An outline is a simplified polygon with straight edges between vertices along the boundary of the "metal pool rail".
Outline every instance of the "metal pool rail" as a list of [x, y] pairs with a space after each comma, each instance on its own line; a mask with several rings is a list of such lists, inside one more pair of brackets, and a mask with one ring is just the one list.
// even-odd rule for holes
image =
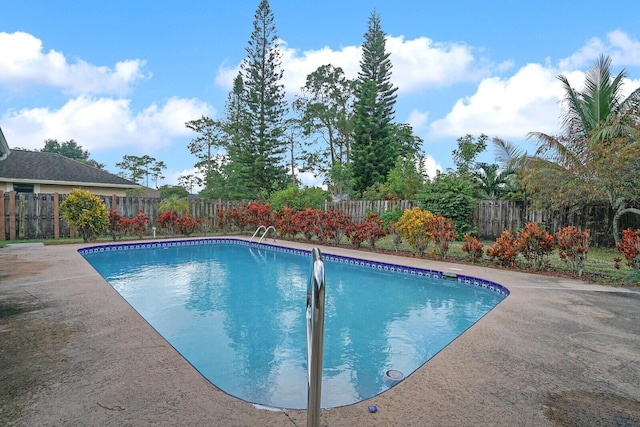
[[318, 248], [313, 248], [312, 252], [311, 273], [308, 281], [306, 307], [307, 341], [308, 371], [307, 427], [314, 427], [319, 425], [321, 406], [321, 393], [322, 367], [325, 297], [325, 274], [323, 256]]
[[264, 225], [260, 225], [256, 230], [252, 236], [249, 242], [251, 244], [253, 240], [261, 229], [265, 229], [261, 237], [257, 243], [261, 243], [265, 238], [269, 230], [273, 230], [273, 235], [274, 243], [276, 240], [277, 231], [274, 226], [265, 227]]

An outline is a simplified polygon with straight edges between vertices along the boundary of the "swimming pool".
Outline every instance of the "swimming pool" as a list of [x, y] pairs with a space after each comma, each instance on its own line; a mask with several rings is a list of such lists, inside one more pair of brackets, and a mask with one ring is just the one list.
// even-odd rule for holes
[[[213, 384], [230, 394], [251, 402], [276, 407], [306, 409], [307, 387], [305, 310], [307, 280], [309, 275], [309, 252], [269, 245], [255, 245], [236, 239], [202, 239], [192, 240], [109, 245], [84, 248], [78, 252], [178, 351]], [[457, 281], [443, 280], [440, 272], [324, 254], [327, 286], [322, 391], [322, 408], [350, 404], [373, 396], [390, 388], [384, 372], [397, 370], [408, 376], [489, 311], [508, 295], [508, 290], [498, 284], [468, 277], [458, 277]]]

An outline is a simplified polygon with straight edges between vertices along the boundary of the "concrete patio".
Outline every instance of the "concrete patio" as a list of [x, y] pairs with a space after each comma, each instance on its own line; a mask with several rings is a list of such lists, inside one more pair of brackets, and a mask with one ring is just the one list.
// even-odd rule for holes
[[[359, 404], [322, 411], [321, 424], [331, 426], [476, 426], [481, 425], [562, 426], [640, 425], [640, 291], [598, 286], [577, 280], [349, 250], [320, 247], [325, 252], [471, 275], [502, 283], [512, 294], [481, 320], [412, 375], [389, 391]], [[77, 252], [81, 244], [52, 246], [20, 245], [0, 249], [0, 425], [54, 425], [297, 426], [307, 425], [305, 410], [266, 410], [227, 395], [208, 382], [138, 315]], [[285, 245], [310, 249], [310, 245], [278, 241]], [[378, 413], [368, 413], [368, 405], [377, 405]], [[327, 292], [331, 292], [331, 277], [327, 276]]]

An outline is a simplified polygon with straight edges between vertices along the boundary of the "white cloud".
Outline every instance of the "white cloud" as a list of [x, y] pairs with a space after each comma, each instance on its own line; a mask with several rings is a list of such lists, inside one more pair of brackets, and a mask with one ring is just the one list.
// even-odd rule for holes
[[537, 131], [554, 133], [557, 129], [560, 110], [559, 101], [564, 96], [560, 82], [556, 78], [556, 70], [537, 64], [528, 64], [506, 79], [495, 77], [487, 78], [482, 81], [473, 95], [457, 101], [451, 111], [444, 118], [431, 123], [430, 135], [434, 137], [459, 137], [467, 133], [477, 135], [484, 133], [490, 136], [498, 136], [504, 138], [524, 138], [528, 132]]
[[429, 178], [432, 179], [435, 177], [438, 171], [444, 171], [443, 167], [431, 155], [427, 155], [424, 160], [423, 166]]
[[316, 176], [311, 172], [299, 172], [296, 168], [296, 178], [301, 182], [302, 186], [313, 187], [319, 187], [327, 191], [327, 186], [324, 182], [324, 176], [320, 175]]
[[597, 37], [592, 38], [581, 48], [575, 53], [559, 62], [559, 67], [563, 72], [583, 68], [591, 65], [601, 54], [605, 54], [611, 57], [613, 65], [617, 67], [634, 66], [640, 66], [640, 41], [632, 38], [625, 32], [618, 30], [607, 33], [605, 41]]
[[428, 121], [429, 116], [429, 112], [423, 112], [417, 109], [413, 109], [410, 113], [407, 122], [413, 129], [414, 133], [418, 133], [425, 129], [426, 124]]
[[2, 119], [4, 133], [12, 148], [17, 146], [32, 149], [41, 149], [44, 140], [49, 138], [65, 141], [73, 139], [92, 153], [120, 147], [126, 147], [150, 154], [159, 148], [170, 145], [173, 138], [191, 135], [191, 131], [185, 127], [185, 122], [201, 115], [215, 116], [215, 110], [211, 105], [196, 99], [170, 98], [160, 105], [154, 103], [138, 113], [132, 111], [129, 99], [98, 98], [81, 96], [70, 100], [59, 109], [39, 108], [8, 111]]
[[390, 58], [393, 65], [392, 78], [400, 93], [418, 91], [427, 87], [447, 87], [457, 83], [477, 81], [489, 74], [489, 64], [483, 61], [478, 61], [474, 56], [470, 47], [462, 43], [437, 43], [427, 37], [421, 37], [411, 40], [405, 40], [403, 36], [397, 37], [389, 36], [386, 42], [386, 51], [391, 53]]
[[[407, 40], [402, 37], [388, 36], [385, 50], [391, 54], [392, 70], [392, 82], [399, 87], [399, 92], [408, 93], [418, 91], [428, 87], [446, 87], [461, 82], [477, 81], [488, 74], [491, 66], [487, 61], [475, 58], [470, 47], [462, 43], [437, 43], [425, 37]], [[302, 51], [289, 47], [286, 41], [279, 40], [282, 55], [283, 83], [289, 97], [297, 93], [306, 81], [306, 77], [322, 65], [331, 64], [344, 70], [346, 77], [353, 79], [357, 77], [362, 54], [360, 46], [345, 46], [338, 50], [326, 46], [316, 50]], [[233, 66], [225, 63], [219, 67], [215, 80], [217, 86], [230, 90], [234, 79], [240, 70], [240, 64]], [[510, 67], [510, 63], [506, 62], [497, 66], [502, 70]]]
[[335, 51], [326, 46], [317, 50], [310, 50], [301, 52], [297, 49], [289, 48], [286, 42], [280, 40], [280, 45], [283, 55], [282, 62], [282, 66], [284, 70], [283, 83], [289, 95], [299, 92], [300, 88], [304, 86], [306, 82], [306, 77], [320, 66], [330, 64], [336, 67], [342, 67], [346, 77], [352, 79], [356, 78], [359, 68], [359, 61], [361, 57], [361, 51], [359, 47], [349, 46], [344, 47], [340, 50]]
[[10, 89], [41, 86], [58, 88], [71, 95], [90, 94], [110, 94], [123, 95], [129, 93], [133, 84], [140, 80], [150, 78], [150, 74], [145, 74], [143, 70], [146, 61], [138, 59], [130, 59], [117, 62], [113, 68], [93, 65], [81, 59], [77, 59], [70, 63], [63, 53], [54, 50], [44, 53], [42, 41], [30, 34], [22, 32], [8, 33], [0, 31], [0, 86], [5, 86]]

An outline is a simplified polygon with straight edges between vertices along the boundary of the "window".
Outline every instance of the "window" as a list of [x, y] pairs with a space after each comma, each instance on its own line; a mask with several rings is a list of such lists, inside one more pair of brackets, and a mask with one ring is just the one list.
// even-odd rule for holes
[[13, 187], [14, 191], [18, 193], [33, 193], [34, 191], [34, 184], [27, 184], [21, 183], [19, 184], [14, 184]]

